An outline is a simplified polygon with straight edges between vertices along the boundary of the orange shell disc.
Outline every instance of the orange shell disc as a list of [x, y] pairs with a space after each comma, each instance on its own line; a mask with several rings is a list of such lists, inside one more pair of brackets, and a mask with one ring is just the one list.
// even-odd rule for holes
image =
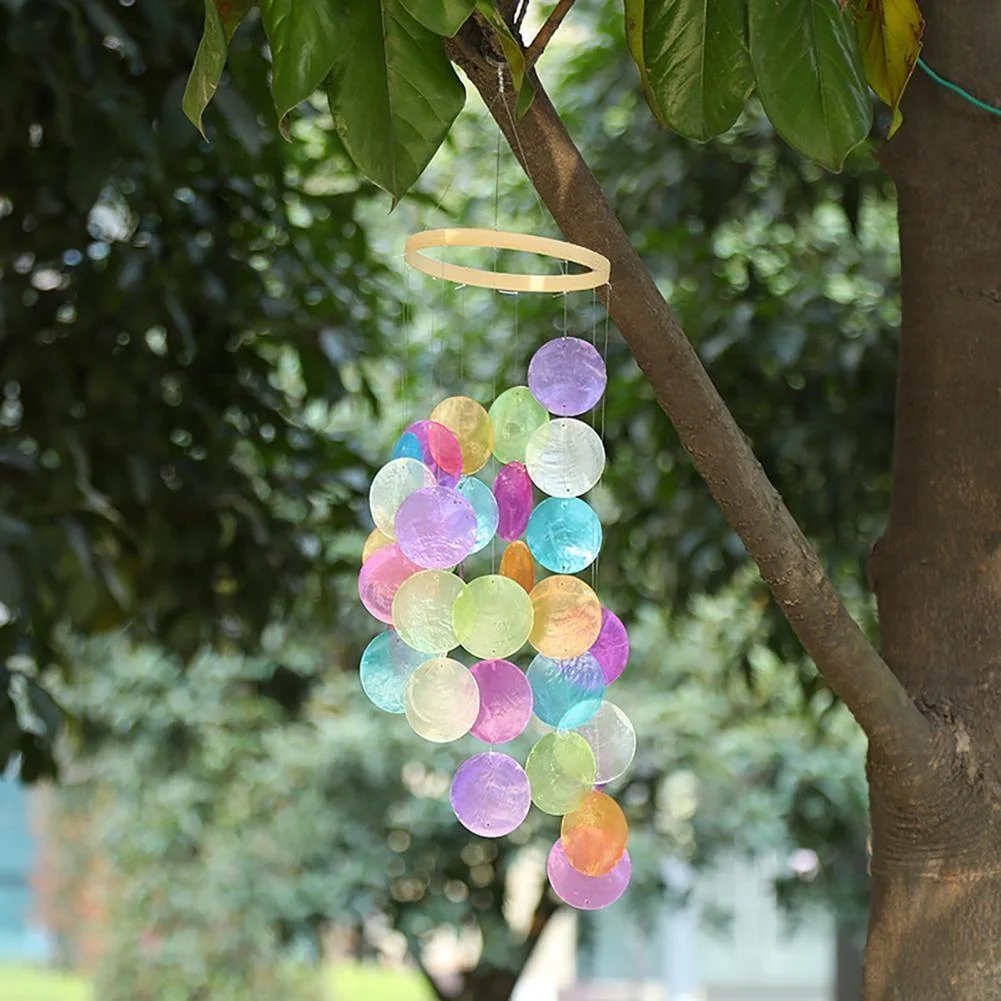
[[561, 827], [562, 846], [569, 862], [580, 873], [594, 877], [602, 876], [611, 871], [623, 856], [628, 843], [628, 823], [621, 809], [614, 799], [602, 792], [591, 791], [578, 808], [564, 816]]
[[519, 540], [511, 543], [505, 549], [501, 559], [499, 571], [501, 575], [515, 581], [527, 592], [531, 592], [535, 582], [535, 570], [533, 558], [529, 549], [525, 542]]

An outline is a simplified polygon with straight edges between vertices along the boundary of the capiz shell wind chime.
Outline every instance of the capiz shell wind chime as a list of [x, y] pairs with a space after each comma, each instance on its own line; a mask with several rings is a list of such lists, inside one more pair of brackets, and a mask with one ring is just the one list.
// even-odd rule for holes
[[[544, 813], [562, 817], [561, 834], [548, 855], [547, 873], [555, 893], [573, 908], [599, 909], [617, 901], [629, 884], [628, 823], [619, 805], [601, 788], [627, 771], [636, 750], [636, 734], [626, 714], [604, 695], [626, 667], [630, 645], [624, 626], [579, 574], [593, 567], [603, 542], [600, 518], [582, 497], [598, 483], [606, 464], [602, 438], [582, 417], [600, 401], [607, 384], [605, 360], [592, 343], [564, 333], [539, 347], [528, 365], [527, 385], [505, 389], [486, 408], [467, 395], [449, 396], [404, 431], [370, 488], [370, 506], [375, 528], [365, 545], [358, 592], [366, 609], [389, 628], [370, 642], [361, 659], [361, 684], [369, 699], [382, 710], [403, 715], [415, 732], [430, 742], [448, 743], [470, 735], [488, 748], [465, 759], [454, 775], [449, 796], [458, 821], [479, 837], [501, 837], [518, 829], [533, 805]], [[554, 239], [483, 229], [441, 229], [416, 234], [406, 241], [406, 263], [440, 280], [508, 292], [568, 293], [607, 286], [610, 270], [608, 259], [586, 248]], [[455, 247], [524, 251], [584, 266], [584, 272], [550, 275], [485, 271], [434, 259], [424, 251]], [[466, 579], [464, 563], [499, 538], [505, 545], [497, 571]], [[543, 732], [523, 763], [497, 748], [522, 735], [534, 716]], [[514, 660], [527, 648], [534, 654], [525, 671]]]

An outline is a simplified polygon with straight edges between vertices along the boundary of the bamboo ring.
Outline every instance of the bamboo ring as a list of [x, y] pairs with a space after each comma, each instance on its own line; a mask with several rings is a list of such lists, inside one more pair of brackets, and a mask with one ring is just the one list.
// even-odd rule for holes
[[[406, 240], [404, 258], [409, 265], [430, 276], [456, 283], [509, 292], [567, 292], [593, 289], [607, 284], [610, 276], [610, 262], [605, 256], [577, 244], [538, 236], [480, 228], [448, 228], [425, 231], [412, 235]], [[421, 252], [429, 248], [468, 247], [522, 251], [581, 265], [590, 269], [584, 273], [553, 275], [500, 272], [468, 267], [437, 260]]]

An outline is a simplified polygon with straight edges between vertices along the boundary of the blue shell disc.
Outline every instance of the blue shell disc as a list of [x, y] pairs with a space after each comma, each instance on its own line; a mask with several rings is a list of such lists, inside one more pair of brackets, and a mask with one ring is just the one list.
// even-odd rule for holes
[[362, 656], [360, 666], [360, 678], [362, 687], [367, 697], [379, 708], [390, 713], [402, 714], [404, 710], [404, 695], [410, 676], [428, 658], [427, 654], [414, 650], [405, 643], [394, 630], [390, 630], [376, 636], [367, 646]]
[[525, 539], [535, 559], [548, 570], [558, 574], [577, 574], [593, 563], [600, 550], [602, 542], [602, 528], [597, 515], [586, 502], [578, 498], [550, 498], [543, 501], [535, 508], [528, 521]]
[[605, 690], [601, 666], [588, 652], [569, 660], [555, 660], [540, 654], [534, 658], [526, 674], [533, 690], [535, 715], [546, 724], [563, 729], [573, 729], [589, 721], [601, 706]]
[[495, 537], [499, 523], [499, 508], [493, 492], [489, 486], [474, 476], [462, 477], [455, 490], [470, 503], [476, 516], [476, 526], [473, 553], [479, 552], [489, 544]]

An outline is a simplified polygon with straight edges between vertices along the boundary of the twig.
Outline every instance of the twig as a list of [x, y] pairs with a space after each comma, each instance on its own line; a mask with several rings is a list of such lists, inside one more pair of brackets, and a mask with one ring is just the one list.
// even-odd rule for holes
[[525, 57], [526, 69], [531, 69], [540, 57], [551, 39], [556, 32], [574, 4], [576, 0], [560, 0], [557, 4], [531, 43], [526, 50]]
[[525, 941], [525, 963], [529, 960], [533, 951], [546, 927], [558, 908], [550, 894], [548, 884], [544, 884], [540, 899], [534, 912], [532, 922]]
[[516, 33], [519, 31], [527, 14], [529, 5], [529, 0], [519, 0], [519, 6], [513, 21], [513, 27]]
[[420, 956], [419, 948], [412, 951], [419, 970], [428, 986], [438, 1001], [451, 1001], [450, 997], [441, 990]]

